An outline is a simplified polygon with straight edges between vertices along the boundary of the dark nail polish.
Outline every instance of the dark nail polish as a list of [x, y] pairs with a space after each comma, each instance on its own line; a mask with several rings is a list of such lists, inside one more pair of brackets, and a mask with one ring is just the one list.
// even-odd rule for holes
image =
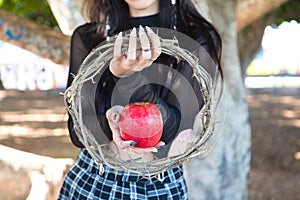
[[137, 145], [137, 142], [132, 142], [131, 141], [130, 146], [132, 146], [132, 147]]
[[156, 149], [160, 150], [164, 148], [166, 146], [164, 145], [159, 147]]
[[117, 113], [113, 113], [112, 118], [113, 121], [117, 121], [118, 115]]

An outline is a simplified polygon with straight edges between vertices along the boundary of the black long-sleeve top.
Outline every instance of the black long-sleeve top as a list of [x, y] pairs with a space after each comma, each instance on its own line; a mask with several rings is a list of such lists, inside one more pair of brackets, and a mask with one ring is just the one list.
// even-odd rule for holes
[[[192, 127], [195, 116], [203, 105], [203, 101], [198, 82], [193, 76], [193, 69], [184, 61], [178, 61], [174, 58], [170, 56], [162, 54], [157, 60], [150, 71], [145, 70], [138, 72], [132, 76], [125, 78], [124, 84], [118, 84], [118, 89], [122, 95], [133, 94], [130, 98], [130, 102], [139, 101], [146, 101], [161, 105], [163, 114], [164, 126], [162, 140], [168, 144], [175, 138], [179, 131]], [[70, 66], [67, 87], [70, 86], [82, 63], [86, 57], [91, 51], [94, 48], [104, 40], [97, 32], [96, 23], [87, 23], [78, 27], [74, 32], [71, 39]], [[117, 83], [122, 80], [114, 76], [107, 68], [100, 80], [99, 80], [95, 96], [95, 107], [98, 121], [108, 139], [112, 140], [110, 128], [104, 113], [112, 106], [112, 93]], [[189, 101], [189, 91], [179, 90], [182, 85], [182, 76], [186, 79], [197, 99], [197, 109], [189, 110], [182, 125], [182, 109], [181, 100]], [[141, 26], [159, 27], [158, 15], [143, 17], [133, 18], [129, 21], [129, 25], [123, 29], [125, 30], [135, 27]], [[68, 127], [71, 139], [74, 145], [82, 149], [84, 146], [78, 138], [73, 128], [73, 122], [69, 115], [68, 123]], [[146, 83], [149, 76], [147, 73], [153, 73], [160, 80], [150, 80], [154, 83], [145, 84], [134, 91], [131, 91], [134, 85], [145, 82]], [[165, 66], [169, 66], [170, 70], [165, 71]], [[178, 92], [182, 97], [178, 97]]]

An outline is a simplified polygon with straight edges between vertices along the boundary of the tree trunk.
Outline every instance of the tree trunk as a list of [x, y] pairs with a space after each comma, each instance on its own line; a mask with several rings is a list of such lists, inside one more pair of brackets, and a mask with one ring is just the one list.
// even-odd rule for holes
[[235, 18], [235, 12], [237, 4], [237, 0], [229, 0], [225, 1], [221, 0], [195, 1], [201, 13], [206, 15], [212, 22], [220, 32], [223, 42], [223, 54], [222, 65], [225, 81], [226, 109], [226, 118], [222, 133], [213, 151], [205, 159], [194, 159], [191, 163], [185, 166], [185, 171], [187, 175], [188, 188], [191, 200], [238, 200], [247, 199], [247, 187], [248, 181], [247, 177], [250, 169], [250, 150], [251, 142], [250, 125], [248, 119], [248, 114], [247, 105], [245, 101], [245, 90], [239, 61], [237, 39], [237, 30]]
[[48, 157], [38, 155], [21, 151], [1, 145], [0, 146], [0, 169], [1, 167], [0, 176], [1, 187], [0, 190], [0, 199], [13, 199], [42, 200], [51, 200], [56, 199], [65, 175], [65, 173], [69, 171], [69, 169], [73, 163], [73, 159], [56, 159]]
[[[256, 20], [249, 25], [238, 31], [238, 41], [240, 53], [240, 60], [242, 69], [242, 73], [245, 78], [245, 72], [250, 63], [251, 63], [257, 54], [258, 51], [262, 49], [261, 42], [264, 32], [266, 26], [273, 24], [277, 24], [281, 23], [284, 18], [288, 21], [292, 19], [299, 19], [299, 14], [300, 0], [289, 0], [288, 2], [283, 4], [279, 9], [275, 9]], [[279, 1], [278, 1], [272, 6], [279, 5]], [[240, 18], [242, 17], [237, 17]]]
[[[241, 30], [263, 16], [267, 13], [275, 9], [280, 6], [289, 0], [239, 0], [237, 3], [237, 18], [236, 16], [237, 26], [238, 30]], [[64, 34], [70, 35], [75, 28], [84, 21], [80, 13], [80, 9], [83, 2], [83, 0], [75, 0], [71, 1], [63, 0], [47, 0], [58, 22], [60, 27]], [[193, 0], [197, 2], [198, 6], [202, 3], [198, 0]]]
[[[54, 62], [61, 64], [67, 65], [69, 60], [69, 37], [65, 36], [61, 33], [52, 30], [38, 25], [34, 23], [1, 10], [0, 11], [0, 40], [8, 42], [37, 54], [42, 57], [48, 58]], [[73, 30], [80, 24], [83, 23], [83, 19], [80, 15], [80, 6], [84, 0], [74, 0], [70, 1], [62, 0], [48, 0], [48, 1], [61, 28], [66, 35], [70, 35]], [[245, 0], [240, 2], [237, 8], [237, 18], [238, 30], [240, 30], [248, 25], [272, 9], [274, 9], [279, 6], [287, 0]], [[196, 1], [198, 6], [205, 4], [198, 0], [193, 0]], [[72, 11], [65, 11], [69, 9]]]
[[71, 35], [76, 27], [80, 24], [84, 24], [84, 20], [80, 12], [79, 13], [80, 9], [82, 2], [83, 1], [78, 1], [72, 0], [74, 1], [66, 0], [47, 0], [55, 17], [56, 18], [62, 32], [66, 35]]
[[280, 6], [284, 3], [288, 1], [289, 0], [245, 0], [247, 1], [242, 1], [238, 4], [237, 15], [237, 24], [238, 30], [241, 30], [266, 14]]
[[69, 37], [57, 32], [52, 29], [46, 28], [35, 23], [29, 20], [19, 17], [7, 12], [0, 10], [0, 39], [6, 42], [11, 43], [22, 48], [30, 51], [42, 57], [47, 58], [59, 64], [65, 64], [65, 65], [69, 63], [69, 47], [70, 49], [69, 41]]
[[261, 20], [257, 20], [257, 21], [238, 32], [238, 36], [239, 54], [241, 66], [241, 72], [244, 79], [246, 75], [246, 70], [249, 65], [253, 60], [257, 54], [257, 53], [261, 48], [262, 36], [263, 38], [264, 30], [265, 28], [268, 24]]

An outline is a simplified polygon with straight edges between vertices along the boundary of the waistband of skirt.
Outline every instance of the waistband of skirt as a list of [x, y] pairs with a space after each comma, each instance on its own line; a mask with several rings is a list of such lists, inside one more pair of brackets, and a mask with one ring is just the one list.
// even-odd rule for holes
[[[86, 149], [82, 149], [78, 157], [77, 161], [77, 165], [78, 165], [82, 168], [89, 171], [94, 174], [98, 174], [99, 175], [106, 179], [113, 181], [132, 182], [143, 181], [156, 180], [159, 178], [157, 177], [150, 177], [152, 178], [142, 176], [142, 175], [134, 172], [128, 171], [118, 170], [118, 171], [108, 166], [104, 165], [102, 166], [103, 168], [103, 173], [100, 173], [100, 165], [96, 163]], [[167, 170], [163, 172], [158, 175], [160, 180], [160, 181], [167, 182], [173, 182], [181, 176], [183, 176], [183, 171], [182, 166], [178, 166], [180, 167], [175, 167], [171, 169]]]

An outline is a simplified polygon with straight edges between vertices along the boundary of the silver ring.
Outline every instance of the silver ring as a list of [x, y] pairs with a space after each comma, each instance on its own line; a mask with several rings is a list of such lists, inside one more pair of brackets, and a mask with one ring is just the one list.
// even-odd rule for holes
[[145, 48], [147, 49], [142, 49], [142, 51], [147, 52], [151, 50], [151, 48]]

